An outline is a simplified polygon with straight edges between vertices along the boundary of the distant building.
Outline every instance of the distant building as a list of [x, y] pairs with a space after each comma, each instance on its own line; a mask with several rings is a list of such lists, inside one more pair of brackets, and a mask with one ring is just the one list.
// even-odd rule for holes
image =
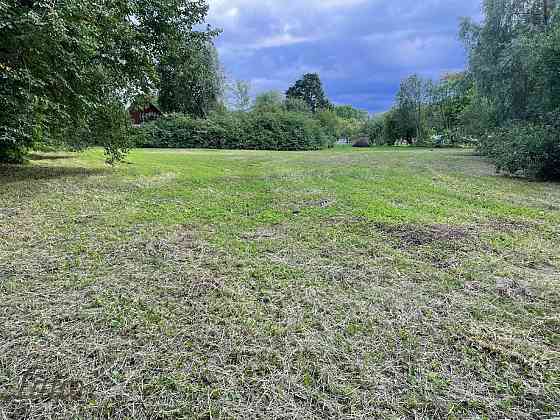
[[163, 114], [158, 107], [151, 102], [148, 102], [144, 107], [140, 109], [136, 108], [129, 108], [129, 112], [133, 125], [141, 125], [147, 122], [155, 120], [161, 117]]

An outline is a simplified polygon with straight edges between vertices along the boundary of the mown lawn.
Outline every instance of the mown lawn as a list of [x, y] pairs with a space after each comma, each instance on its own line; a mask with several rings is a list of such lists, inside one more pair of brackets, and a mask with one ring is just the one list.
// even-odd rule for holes
[[[0, 166], [0, 418], [89, 417], [138, 418], [549, 418], [560, 413], [560, 185], [497, 176], [490, 165], [467, 150], [337, 149], [329, 151], [296, 153], [233, 151], [134, 151], [118, 169], [105, 168], [99, 149], [79, 155], [40, 155], [28, 166]], [[81, 381], [80, 392], [63, 397], [33, 390], [33, 384], [54, 379]]]

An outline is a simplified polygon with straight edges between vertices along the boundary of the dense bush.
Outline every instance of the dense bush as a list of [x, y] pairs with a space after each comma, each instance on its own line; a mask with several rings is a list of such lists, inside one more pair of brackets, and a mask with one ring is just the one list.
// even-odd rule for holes
[[479, 147], [480, 152], [490, 158], [495, 164], [498, 171], [504, 171], [509, 173], [522, 175], [539, 179], [554, 180], [560, 180], [560, 128], [552, 124], [538, 123], [517, 122], [494, 131], [489, 135], [485, 136], [480, 142]]
[[368, 137], [357, 137], [353, 142], [353, 147], [358, 148], [367, 148], [371, 146], [370, 141]]
[[391, 142], [385, 137], [385, 121], [383, 116], [380, 116], [368, 119], [363, 125], [362, 130], [362, 134], [368, 138], [370, 145], [387, 145]]
[[139, 147], [164, 148], [199, 148], [222, 149], [275, 150], [315, 150], [327, 147], [334, 141], [316, 119], [304, 114], [288, 112], [235, 112], [231, 113], [213, 113], [206, 119], [198, 119], [182, 115], [174, 115], [165, 117], [136, 129], [136, 142]]

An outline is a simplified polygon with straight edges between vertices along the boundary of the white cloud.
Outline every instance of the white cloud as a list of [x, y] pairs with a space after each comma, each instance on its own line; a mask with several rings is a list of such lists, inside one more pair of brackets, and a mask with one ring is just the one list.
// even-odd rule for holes
[[464, 63], [464, 52], [457, 38], [458, 18], [464, 15], [478, 17], [481, 0], [209, 0], [210, 8], [208, 22], [224, 31], [216, 43], [226, 70], [232, 78], [253, 81], [254, 91], [273, 89], [284, 90], [305, 72], [319, 72], [334, 102], [348, 102], [374, 110], [385, 109], [392, 100], [400, 79], [414, 72], [424, 75], [437, 75], [449, 68], [460, 68]]
[[249, 48], [253, 48], [257, 49], [277, 47], [290, 45], [313, 41], [316, 38], [308, 37], [302, 37], [294, 36], [288, 33], [276, 35], [264, 38], [252, 44], [248, 45]]

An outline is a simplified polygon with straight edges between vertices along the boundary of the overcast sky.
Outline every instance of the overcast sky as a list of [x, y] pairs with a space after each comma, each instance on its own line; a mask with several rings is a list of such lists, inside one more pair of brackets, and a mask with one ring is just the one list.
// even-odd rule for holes
[[349, 104], [373, 112], [382, 112], [391, 107], [400, 80], [413, 72], [430, 77], [437, 77], [447, 71], [462, 70], [465, 64], [465, 51], [457, 37], [459, 20], [464, 16], [480, 18], [480, 0], [209, 0], [210, 6], [209, 23], [224, 30], [217, 43], [223, 65], [229, 78], [251, 81], [254, 93], [274, 89], [284, 91], [305, 72], [319, 72], [329, 97], [334, 103]]

